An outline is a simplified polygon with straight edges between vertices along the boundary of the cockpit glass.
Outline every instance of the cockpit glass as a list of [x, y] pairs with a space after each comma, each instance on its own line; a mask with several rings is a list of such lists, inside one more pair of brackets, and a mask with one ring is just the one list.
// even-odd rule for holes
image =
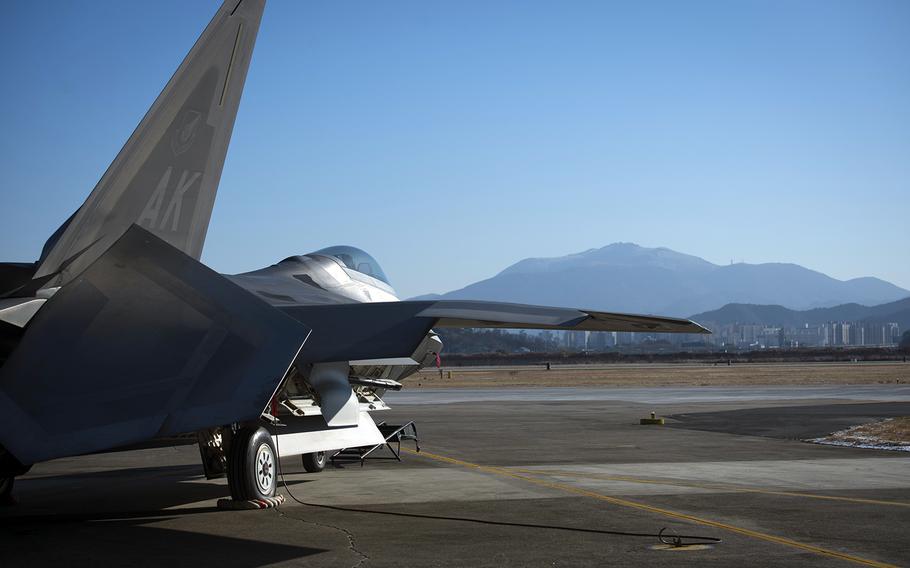
[[367, 275], [389, 284], [389, 281], [376, 260], [365, 252], [357, 248], [348, 246], [333, 246], [316, 251], [312, 254], [318, 254], [335, 258], [343, 263], [348, 268]]

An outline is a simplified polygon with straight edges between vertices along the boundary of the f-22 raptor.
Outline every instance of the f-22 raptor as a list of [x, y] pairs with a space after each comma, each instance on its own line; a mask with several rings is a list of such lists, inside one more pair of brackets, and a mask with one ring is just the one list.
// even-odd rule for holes
[[302, 455], [309, 470], [324, 467], [326, 450], [380, 444], [384, 439], [369, 413], [388, 408], [381, 398], [405, 377], [434, 362], [443, 345], [434, 330], [448, 327], [702, 333], [707, 330], [689, 320], [481, 301], [399, 301], [377, 261], [358, 248], [339, 246], [291, 257], [263, 269], [236, 275], [221, 275], [199, 262], [225, 157], [264, 6], [264, 0], [226, 0], [83, 204], [49, 237], [36, 263], [0, 263], [0, 497], [9, 498], [14, 479], [38, 462], [188, 435], [198, 441], [207, 477], [227, 475], [231, 496], [237, 500], [263, 499], [276, 494], [277, 439], [282, 456]]

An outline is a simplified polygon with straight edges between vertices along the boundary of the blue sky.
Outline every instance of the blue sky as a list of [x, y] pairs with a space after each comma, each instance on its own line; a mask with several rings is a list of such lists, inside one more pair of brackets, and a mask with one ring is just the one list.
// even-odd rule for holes
[[[528, 256], [558, 256], [620, 241], [672, 248], [717, 262], [795, 262], [840, 278], [876, 275], [910, 289], [910, 2], [874, 0], [663, 2], [307, 2], [271, 0], [267, 6], [220, 187], [203, 261], [222, 273], [249, 270], [333, 244], [358, 245], [376, 256], [402, 296], [451, 290], [491, 275]], [[155, 2], [14, 0], [4, 3], [6, 33], [0, 37], [0, 63], [6, 75], [0, 95], [0, 192], [0, 260], [35, 260], [46, 237], [80, 205], [217, 8], [213, 1], [159, 0]]]

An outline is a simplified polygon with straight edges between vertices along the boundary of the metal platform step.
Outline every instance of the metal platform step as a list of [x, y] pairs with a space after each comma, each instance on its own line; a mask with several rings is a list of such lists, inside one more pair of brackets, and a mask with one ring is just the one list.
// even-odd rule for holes
[[[401, 444], [403, 440], [415, 441], [416, 452], [420, 452], [419, 440], [415, 423], [411, 421], [404, 424], [388, 424], [384, 421], [379, 423], [377, 427], [384, 438], [384, 442], [371, 446], [366, 446], [347, 448], [343, 448], [332, 454], [330, 458], [333, 464], [342, 463], [351, 463], [359, 461], [362, 467], [367, 458], [374, 459], [396, 460], [400, 462]], [[370, 455], [384, 447], [391, 451], [392, 456]]]

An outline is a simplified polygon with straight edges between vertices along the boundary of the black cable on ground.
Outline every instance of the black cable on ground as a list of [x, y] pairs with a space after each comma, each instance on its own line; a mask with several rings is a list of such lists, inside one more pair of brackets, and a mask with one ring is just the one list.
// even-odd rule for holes
[[281, 464], [280, 453], [276, 439], [276, 452], [279, 456], [277, 460], [279, 477], [290, 498], [299, 504], [304, 506], [346, 512], [371, 514], [446, 521], [454, 521], [487, 525], [554, 530], [589, 533], [640, 538], [658, 539], [661, 543], [677, 547], [699, 544], [711, 544], [723, 542], [721, 538], [696, 535], [678, 535], [674, 533], [667, 527], [662, 528], [656, 533], [644, 533], [548, 525], [499, 521], [464, 517], [443, 516], [387, 511], [381, 511], [305, 502], [297, 498], [290, 489], [286, 481]]
[[[275, 507], [276, 512], [281, 516], [285, 518], [289, 518], [318, 526], [335, 530], [345, 535], [348, 541], [349, 549], [354, 553], [360, 556], [360, 560], [355, 566], [355, 568], [369, 560], [369, 556], [367, 555], [356, 546], [354, 535], [346, 529], [333, 525], [305, 519], [300, 519], [286, 515], [281, 509], [280, 501]], [[278, 436], [274, 436], [273, 439], [275, 444], [276, 454], [276, 467], [285, 489], [290, 497], [302, 505], [308, 505], [297, 499], [290, 490], [284, 477], [281, 465], [281, 457], [279, 446]], [[277, 489], [277, 479], [276, 481], [276, 491]]]

